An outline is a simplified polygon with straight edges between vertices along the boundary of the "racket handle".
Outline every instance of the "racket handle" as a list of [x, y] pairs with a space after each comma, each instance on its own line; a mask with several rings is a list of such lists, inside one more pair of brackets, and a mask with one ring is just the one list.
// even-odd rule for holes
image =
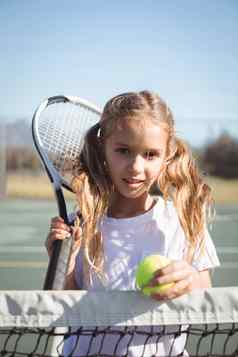
[[[57, 240], [53, 243], [53, 247], [45, 279], [44, 286], [44, 290], [62, 290], [64, 289], [66, 274], [67, 274], [68, 264], [72, 246], [72, 237], [63, 240]], [[58, 206], [59, 215], [63, 218], [65, 223], [68, 225], [70, 224], [68, 218], [65, 200], [63, 194], [62, 189], [58, 186], [55, 190], [56, 198]]]
[[44, 290], [64, 290], [65, 280], [66, 276], [68, 267], [68, 262], [71, 251], [72, 245], [72, 236], [62, 241], [57, 239], [54, 243], [53, 249], [45, 279], [44, 286]]
[[44, 283], [44, 285], [43, 289], [46, 290], [53, 290], [54, 281], [55, 279], [58, 261], [59, 254], [60, 254], [62, 243], [62, 241], [58, 240], [56, 240], [53, 245], [52, 256], [51, 254], [50, 260], [47, 271]]

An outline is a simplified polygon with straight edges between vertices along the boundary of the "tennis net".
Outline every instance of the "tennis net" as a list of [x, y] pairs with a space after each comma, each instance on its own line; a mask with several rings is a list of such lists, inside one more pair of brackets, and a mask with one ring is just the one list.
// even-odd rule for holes
[[29, 356], [33, 357], [44, 356], [106, 356], [144, 356], [148, 357], [157, 356], [202, 356], [206, 357], [229, 356], [238, 356], [238, 287], [230, 288], [215, 288], [192, 292], [192, 293], [168, 302], [159, 302], [143, 296], [137, 291], [101, 291], [97, 292], [77, 291], [0, 291], [0, 356], [16, 357]]

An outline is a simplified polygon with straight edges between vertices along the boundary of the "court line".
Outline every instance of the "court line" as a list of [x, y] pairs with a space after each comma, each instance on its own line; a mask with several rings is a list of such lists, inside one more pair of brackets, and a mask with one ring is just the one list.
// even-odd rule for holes
[[221, 270], [225, 269], [229, 269], [238, 268], [238, 262], [222, 262], [220, 266], [215, 269], [221, 269]]
[[216, 249], [218, 253], [234, 254], [238, 254], [238, 247], [222, 247], [216, 246]]
[[5, 246], [0, 246], [0, 253], [37, 253], [42, 253], [46, 254], [46, 248], [43, 246], [11, 246], [13, 245], [7, 246], [7, 245]]
[[216, 214], [215, 219], [215, 221], [219, 221], [217, 222], [224, 221], [238, 221], [238, 214], [234, 213], [230, 213], [232, 214]]
[[38, 261], [40, 262], [30, 261], [27, 262], [23, 261], [1, 261], [0, 264], [0, 268], [38, 268], [46, 268], [48, 264], [47, 262]]

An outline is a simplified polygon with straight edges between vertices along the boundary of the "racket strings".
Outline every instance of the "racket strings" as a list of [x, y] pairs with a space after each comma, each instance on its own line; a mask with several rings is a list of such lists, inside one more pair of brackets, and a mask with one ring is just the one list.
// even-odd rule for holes
[[79, 156], [82, 146], [82, 139], [88, 128], [95, 124], [99, 119], [99, 115], [88, 108], [83, 107], [79, 105], [75, 105], [71, 103], [63, 104], [57, 103], [57, 105], [53, 104], [47, 107], [42, 113], [38, 125], [38, 132], [41, 142], [41, 144], [55, 168], [64, 179], [71, 182], [73, 168]]

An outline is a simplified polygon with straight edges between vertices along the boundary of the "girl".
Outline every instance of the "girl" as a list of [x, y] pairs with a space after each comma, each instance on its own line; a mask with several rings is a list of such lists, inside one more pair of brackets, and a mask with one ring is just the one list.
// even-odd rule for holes
[[[149, 285], [174, 282], [173, 286], [162, 294], [156, 294], [151, 297], [160, 300], [172, 299], [199, 288], [207, 288], [211, 286], [209, 270], [220, 264], [215, 249], [206, 227], [206, 213], [211, 201], [210, 188], [205, 184], [185, 143], [176, 136], [172, 112], [160, 96], [148, 91], [125, 93], [112, 98], [105, 106], [100, 121], [87, 132], [72, 184], [84, 223], [82, 229], [76, 226], [73, 230], [75, 241], [67, 276], [65, 288], [94, 290], [107, 289], [135, 290], [135, 271], [142, 258], [150, 254], [161, 254], [171, 259], [171, 264], [156, 273]], [[46, 245], [50, 255], [53, 241], [66, 238], [70, 233], [71, 228], [66, 226], [61, 218], [53, 218]], [[130, 356], [137, 356], [141, 343], [137, 341], [130, 351]], [[168, 344], [164, 339], [161, 343], [160, 355], [168, 353]], [[159, 188], [162, 197], [154, 197], [150, 192], [155, 185]], [[182, 345], [179, 341], [174, 348], [175, 353], [179, 353]], [[147, 356], [152, 356], [153, 344], [151, 344], [151, 350]]]

